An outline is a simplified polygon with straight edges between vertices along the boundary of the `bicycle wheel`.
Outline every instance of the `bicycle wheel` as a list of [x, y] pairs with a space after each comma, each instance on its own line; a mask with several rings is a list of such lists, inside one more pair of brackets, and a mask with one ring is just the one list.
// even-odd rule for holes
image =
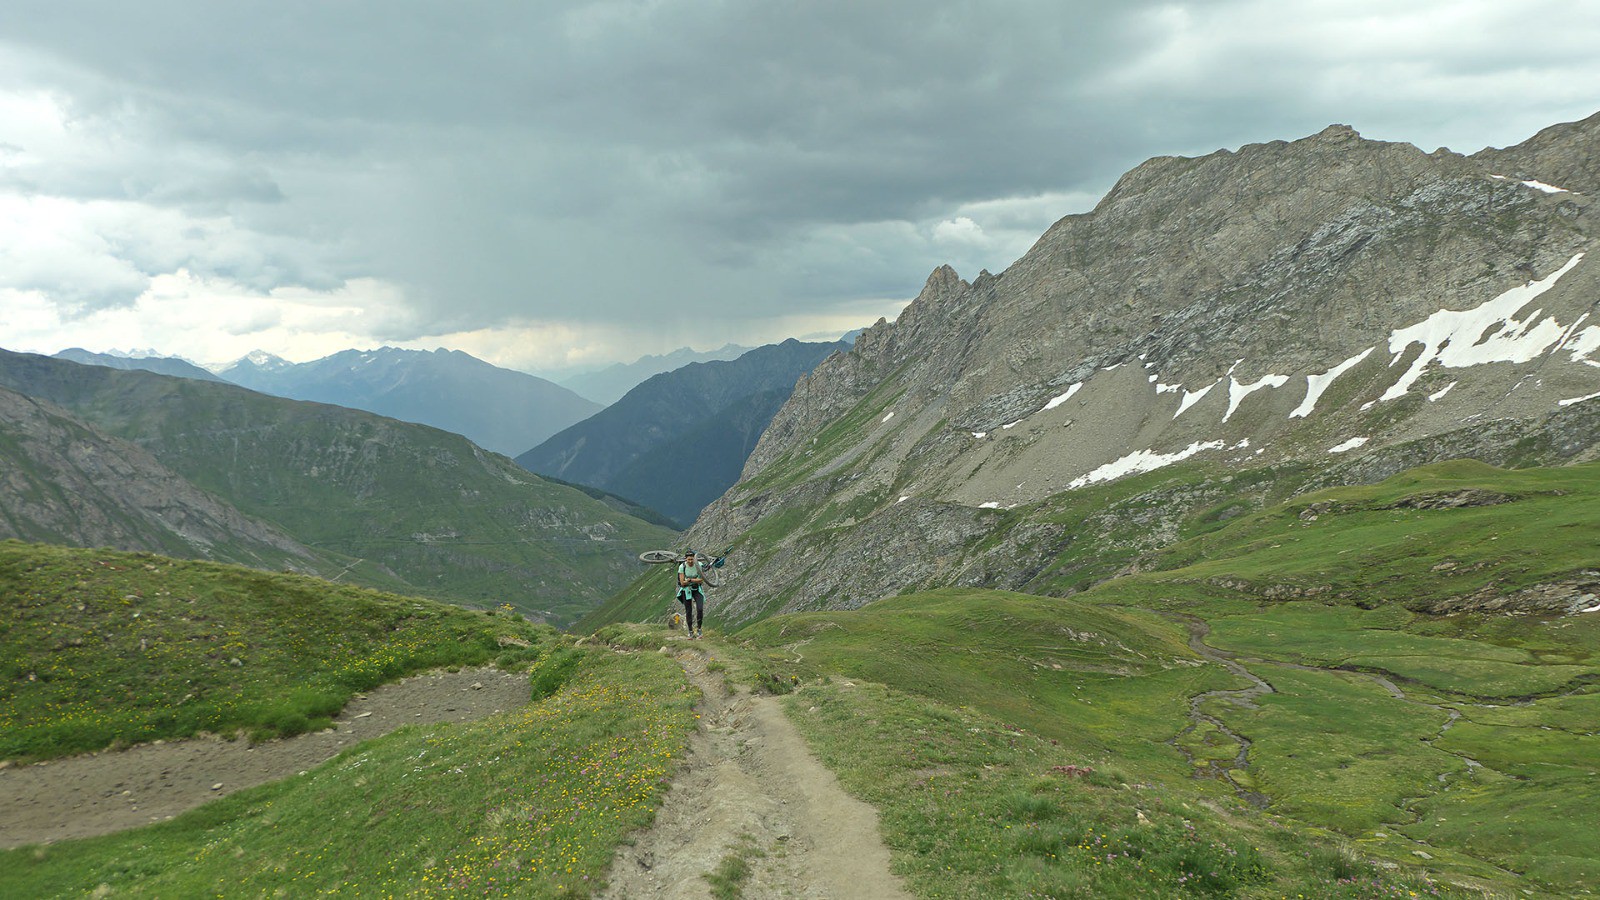
[[667, 550], [649, 550], [639, 554], [639, 558], [642, 562], [650, 564], [662, 564], [679, 562], [682, 558], [673, 551]]
[[700, 574], [705, 586], [711, 588], [719, 587], [720, 580], [719, 576], [715, 574], [714, 568], [707, 563], [700, 568]]

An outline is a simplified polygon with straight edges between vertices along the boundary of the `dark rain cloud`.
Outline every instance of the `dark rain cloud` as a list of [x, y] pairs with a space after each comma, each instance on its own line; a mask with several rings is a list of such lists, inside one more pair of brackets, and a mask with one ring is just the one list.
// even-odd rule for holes
[[[186, 264], [255, 286], [333, 284], [344, 278], [375, 277], [401, 283], [417, 307], [407, 326], [419, 334], [484, 327], [516, 319], [609, 319], [665, 308], [695, 315], [754, 318], [867, 298], [910, 296], [935, 264], [1001, 269], [1057, 216], [1082, 210], [1123, 171], [1145, 158], [1304, 135], [1340, 120], [1372, 136], [1467, 149], [1521, 139], [1540, 126], [1600, 109], [1600, 11], [1581, 2], [1322, 3], [872, 2], [751, 3], [680, 0], [587, 3], [281, 2], [272, 4], [13, 1], [0, 6], [0, 89], [51, 91], [93, 151], [0, 171], [0, 185], [25, 193], [134, 202], [227, 221], [267, 246], [255, 256], [232, 246], [216, 260], [196, 246]], [[149, 275], [172, 254], [130, 252], [125, 261]], [[165, 244], [127, 224], [126, 245]]]

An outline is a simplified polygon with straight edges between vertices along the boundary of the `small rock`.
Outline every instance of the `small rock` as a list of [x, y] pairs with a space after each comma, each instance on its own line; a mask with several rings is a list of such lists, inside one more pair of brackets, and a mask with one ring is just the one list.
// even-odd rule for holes
[[359, 719], [369, 717], [373, 715], [373, 713], [369, 711], [367, 712], [363, 712], [358, 714], [353, 717], [355, 719]]
[[223, 787], [223, 783], [214, 783], [211, 788], [212, 791], [220, 791]]
[[480, 682], [474, 682], [471, 686], [471, 690], [481, 690], [485, 686]]
[[1433, 859], [1433, 856], [1428, 852], [1421, 850], [1414, 850], [1413, 854], [1418, 857], [1427, 860]]

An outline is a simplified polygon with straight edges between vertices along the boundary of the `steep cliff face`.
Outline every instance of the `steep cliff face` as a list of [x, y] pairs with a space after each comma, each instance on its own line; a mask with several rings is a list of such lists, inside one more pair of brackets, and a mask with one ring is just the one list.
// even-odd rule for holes
[[[1340, 125], [1301, 140], [1253, 145], [1196, 159], [1156, 158], [1127, 173], [1092, 212], [1061, 220], [1006, 272], [965, 281], [947, 267], [937, 270], [896, 322], [880, 322], [798, 385], [748, 461], [741, 482], [704, 512], [689, 537], [706, 546], [742, 541], [753, 553], [720, 596], [736, 617], [818, 606], [852, 606], [911, 587], [951, 581], [1006, 584], [1034, 577], [1057, 562], [1082, 520], [1059, 515], [1077, 493], [1176, 465], [1208, 474], [1157, 506], [1191, 510], [1237, 493], [1236, 473], [1292, 470], [1301, 483], [1377, 477], [1402, 459], [1441, 458], [1468, 447], [1491, 461], [1528, 461], [1526, 447], [1545, 446], [1550, 462], [1592, 455], [1595, 434], [1585, 406], [1600, 394], [1600, 282], [1595, 211], [1581, 189], [1553, 190], [1560, 182], [1587, 187], [1595, 180], [1596, 118], [1547, 130], [1521, 147], [1470, 157], [1369, 140]], [[1150, 546], [1176, 536], [1169, 521], [1139, 538]], [[828, 574], [841, 562], [849, 578]]]

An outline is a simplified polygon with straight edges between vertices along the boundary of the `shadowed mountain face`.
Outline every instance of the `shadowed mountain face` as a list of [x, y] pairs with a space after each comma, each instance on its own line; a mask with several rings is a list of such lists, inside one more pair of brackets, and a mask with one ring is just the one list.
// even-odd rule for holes
[[498, 367], [459, 351], [414, 351], [386, 347], [372, 351], [349, 350], [300, 365], [261, 353], [245, 357], [221, 373], [228, 381], [262, 392], [293, 399], [324, 402], [432, 426], [466, 436], [481, 447], [508, 455], [518, 453], [599, 410], [601, 406], [547, 380]]
[[[1587, 188], [1599, 179], [1600, 116], [1543, 131], [1524, 145], [1471, 157], [1366, 139], [1340, 125], [1299, 141], [1252, 145], [1195, 159], [1156, 158], [1127, 173], [1091, 213], [1063, 218], [1006, 272], [969, 281], [942, 267], [894, 323], [881, 321], [799, 383], [747, 462], [739, 484], [704, 510], [689, 539], [706, 547], [744, 540], [760, 552], [721, 593], [722, 604], [749, 618], [777, 610], [856, 605], [915, 586], [956, 583], [1022, 586], [1055, 571], [1078, 528], [1126, 529], [1129, 547], [1156, 547], [1175, 538], [1185, 510], [1311, 486], [1376, 480], [1411, 465], [1467, 454], [1502, 465], [1593, 457], [1600, 382], [1600, 228]], [[1173, 481], [1143, 503], [1090, 522], [1063, 512], [1115, 494], [1129, 477]], [[1077, 564], [1085, 578], [1107, 574], [1103, 555]]]
[[844, 343], [803, 343], [793, 339], [747, 352], [736, 360], [695, 363], [648, 379], [611, 406], [517, 457], [517, 463], [534, 472], [607, 490], [636, 501], [682, 523], [692, 522], [702, 507], [733, 484], [769, 420], [787, 398], [796, 381], [826, 357], [847, 347]]
[[[133, 444], [184, 480], [281, 529], [299, 542], [349, 559], [347, 573], [309, 566], [316, 574], [476, 604], [508, 604], [558, 623], [570, 621], [638, 572], [637, 552], [672, 542], [672, 531], [645, 523], [571, 487], [548, 483], [457, 435], [341, 407], [270, 397], [234, 386], [111, 369], [0, 351], [0, 385], [58, 406], [110, 436]], [[61, 439], [62, 452], [76, 452], [74, 441]]]

